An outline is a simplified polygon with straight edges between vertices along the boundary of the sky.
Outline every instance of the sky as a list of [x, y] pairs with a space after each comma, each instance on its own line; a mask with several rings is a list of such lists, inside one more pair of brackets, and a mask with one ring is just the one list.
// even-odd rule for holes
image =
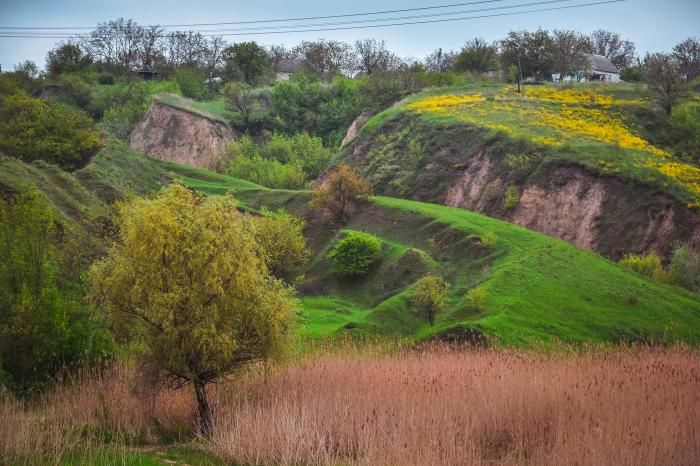
[[[700, 0], [628, 0], [624, 2], [552, 11], [439, 23], [351, 30], [223, 37], [229, 42], [251, 40], [267, 45], [282, 43], [291, 47], [303, 40], [313, 40], [321, 37], [352, 42], [358, 39], [370, 37], [385, 41], [391, 50], [403, 57], [422, 58], [437, 48], [457, 49], [467, 40], [477, 36], [490, 41], [503, 38], [508, 31], [516, 29], [573, 29], [586, 33], [600, 28], [618, 32], [624, 38], [635, 42], [638, 54], [669, 50], [678, 42], [690, 36], [700, 37]], [[359, 13], [460, 3], [465, 0], [355, 0], [341, 3], [317, 0], [258, 0], [241, 2], [229, 0], [121, 0], [104, 2], [97, 0], [0, 0], [0, 27], [17, 26], [60, 27], [93, 26], [99, 22], [121, 17], [133, 19], [142, 25], [159, 24], [188, 24], [202, 22], [250, 21]], [[0, 38], [0, 64], [3, 70], [10, 70], [14, 64], [28, 59], [43, 67], [47, 53], [59, 39]], [[536, 2], [541, 0], [492, 0], [485, 4], [456, 7], [448, 9], [389, 14], [384, 17], [392, 17], [454, 11], [461, 11]], [[561, 0], [561, 3], [520, 8], [535, 9], [594, 2], [599, 0]], [[498, 13], [506, 10], [459, 14], [459, 17]], [[331, 20], [302, 21], [298, 24], [319, 22], [352, 20], [357, 18], [342, 18]]]

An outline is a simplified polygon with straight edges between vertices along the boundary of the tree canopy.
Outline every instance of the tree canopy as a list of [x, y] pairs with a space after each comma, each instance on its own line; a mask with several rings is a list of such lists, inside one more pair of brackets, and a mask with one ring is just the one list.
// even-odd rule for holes
[[143, 341], [147, 349], [146, 360], [154, 373], [174, 384], [192, 383], [197, 398], [201, 431], [206, 435], [212, 432], [212, 416], [205, 390], [207, 384], [250, 363], [278, 355], [284, 349], [295, 308], [292, 291], [270, 273], [264, 246], [258, 240], [254, 217], [237, 212], [235, 199], [225, 196], [204, 198], [175, 183], [158, 195], [149, 199], [138, 199], [119, 206], [120, 222], [119, 242], [112, 247], [105, 258], [91, 268], [91, 279], [95, 289], [94, 300], [104, 308], [115, 323], [123, 325]]

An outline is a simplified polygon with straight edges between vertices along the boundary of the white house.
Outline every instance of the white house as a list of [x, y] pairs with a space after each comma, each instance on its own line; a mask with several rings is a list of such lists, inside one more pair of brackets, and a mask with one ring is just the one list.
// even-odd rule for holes
[[562, 78], [560, 73], [555, 73], [551, 75], [554, 82], [568, 82], [572, 81], [583, 82], [620, 82], [620, 72], [614, 64], [606, 57], [599, 55], [589, 55], [589, 66], [587, 70], [579, 74], [565, 76]]
[[276, 80], [281, 81], [286, 81], [290, 79], [292, 75], [298, 72], [303, 68], [304, 62], [301, 58], [288, 58], [280, 61], [275, 67]]

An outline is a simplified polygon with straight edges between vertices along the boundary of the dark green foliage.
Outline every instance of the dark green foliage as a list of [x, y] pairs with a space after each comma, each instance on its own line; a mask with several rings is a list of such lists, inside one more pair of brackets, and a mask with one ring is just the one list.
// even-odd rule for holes
[[360, 277], [366, 275], [370, 267], [379, 257], [381, 249], [381, 242], [376, 236], [360, 232], [350, 231], [344, 239], [340, 241], [330, 253], [329, 258], [333, 265], [333, 269], [336, 274], [343, 277]]
[[73, 73], [81, 71], [88, 67], [92, 62], [91, 58], [83, 52], [79, 45], [72, 43], [65, 43], [60, 45], [48, 52], [46, 62], [46, 69], [49, 74], [53, 76], [57, 76], [66, 73]]
[[24, 190], [17, 195], [0, 201], [0, 372], [1, 382], [14, 389], [22, 391], [49, 381], [51, 377], [63, 370], [79, 364], [95, 362], [108, 355], [111, 350], [110, 338], [101, 327], [94, 311], [82, 304], [79, 295], [68, 287], [62, 289], [58, 286], [61, 276], [70, 272], [59, 267], [60, 257], [56, 244], [66, 232], [59, 228], [45, 199], [34, 190]]
[[240, 79], [250, 85], [257, 85], [262, 83], [267, 76], [271, 73], [267, 51], [261, 46], [252, 40], [251, 42], [243, 42], [235, 44], [224, 51], [226, 72], [228, 79]]
[[72, 169], [82, 166], [101, 148], [100, 138], [91, 119], [83, 113], [72, 110], [60, 104], [50, 105], [40, 100], [19, 93], [0, 99], [0, 151], [25, 161], [44, 160]]
[[455, 57], [452, 65], [455, 70], [459, 72], [463, 72], [467, 71], [478, 74], [497, 69], [499, 65], [497, 51], [498, 53], [497, 45], [488, 43], [484, 39], [477, 38], [468, 41], [465, 45]]

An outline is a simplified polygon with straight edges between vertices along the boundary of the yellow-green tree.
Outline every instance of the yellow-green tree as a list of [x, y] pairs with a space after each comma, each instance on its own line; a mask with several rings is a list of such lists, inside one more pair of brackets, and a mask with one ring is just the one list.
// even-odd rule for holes
[[278, 355], [284, 348], [294, 311], [293, 291], [269, 273], [266, 254], [256, 237], [255, 218], [236, 211], [236, 201], [229, 197], [204, 198], [175, 183], [159, 195], [148, 199], [138, 199], [120, 206], [120, 239], [108, 252], [107, 256], [91, 268], [91, 279], [95, 290], [94, 298], [117, 323], [124, 324], [143, 340], [147, 349], [146, 360], [151, 368], [164, 379], [175, 384], [192, 383], [197, 400], [201, 433], [209, 436], [213, 430], [211, 410], [206, 395], [207, 384], [250, 363]]
[[436, 314], [446, 307], [447, 296], [449, 289], [449, 285], [446, 281], [439, 277], [434, 275], [429, 275], [418, 280], [411, 296], [410, 303], [414, 311], [425, 316], [432, 327], [434, 323]]

